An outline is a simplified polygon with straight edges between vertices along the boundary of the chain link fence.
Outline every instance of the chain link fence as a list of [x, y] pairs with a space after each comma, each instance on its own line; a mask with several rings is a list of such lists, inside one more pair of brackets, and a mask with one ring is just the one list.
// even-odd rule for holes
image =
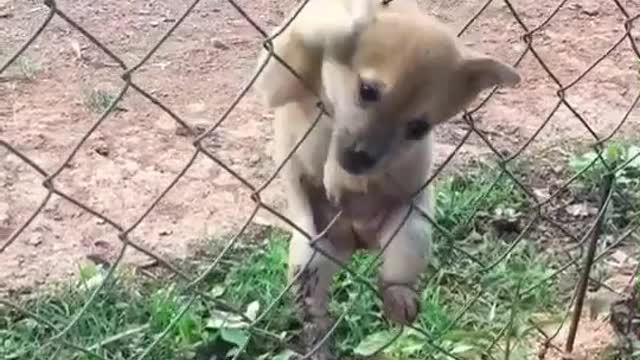
[[[261, 195], [275, 180], [284, 164], [279, 164], [267, 181], [259, 184], [238, 174], [204, 144], [203, 140], [216, 131], [248, 93], [258, 74], [251, 78], [219, 117], [201, 134], [176, 113], [134, 81], [134, 75], [188, 17], [200, 1], [194, 1], [157, 43], [136, 65], [130, 66], [79, 24], [52, 0], [44, 0], [49, 14], [37, 30], [0, 68], [0, 76], [37, 40], [56, 16], [65, 21], [100, 49], [120, 67], [125, 84], [111, 103], [55, 171], [48, 172], [19, 150], [11, 139], [0, 138], [0, 145], [40, 174], [47, 194], [38, 207], [0, 246], [0, 254], [9, 248], [42, 212], [52, 197], [57, 195], [107, 224], [117, 233], [122, 245], [117, 259], [79, 311], [70, 314], [64, 327], [9, 299], [0, 298], [1, 305], [32, 320], [52, 334], [45, 342], [56, 346], [49, 359], [55, 359], [65, 350], [93, 359], [111, 359], [100, 347], [114, 339], [125, 339], [132, 331], [128, 330], [92, 347], [82, 346], [69, 340], [69, 333], [95, 304], [100, 295], [117, 276], [115, 271], [128, 250], [138, 251], [154, 259], [182, 283], [181, 291], [187, 298], [171, 320], [135, 358], [152, 360], [154, 349], [167, 338], [194, 304], [203, 302], [212, 311], [222, 311], [235, 314], [248, 325], [244, 328], [254, 341], [271, 341], [305, 359], [312, 357], [312, 353], [302, 353], [266, 327], [275, 307], [286, 302], [290, 284], [280, 290], [280, 295], [260, 313], [248, 316], [235, 305], [213, 295], [204, 280], [217, 270], [242, 239], [259, 210], [265, 210], [291, 226], [298, 228], [278, 210], [262, 200]], [[511, 320], [516, 319], [517, 302], [541, 287], [549, 287], [562, 275], [572, 271], [576, 281], [562, 318], [555, 332], [550, 332], [532, 319], [525, 320], [536, 332], [538, 352], [527, 357], [545, 359], [550, 352], [572, 353], [590, 286], [606, 286], [593, 277], [592, 270], [622, 244], [639, 236], [637, 214], [622, 226], [614, 229], [606, 223], [613, 201], [630, 201], [620, 190], [619, 175], [631, 164], [640, 160], [640, 153], [631, 154], [617, 163], [610, 161], [607, 145], [630, 118], [640, 98], [640, 89], [633, 89], [637, 94], [617, 126], [604, 135], [598, 134], [583, 117], [566, 94], [625, 41], [630, 44], [637, 60], [640, 56], [632, 30], [640, 14], [630, 14], [621, 1], [609, 0], [624, 17], [624, 35], [572, 82], [563, 82], [553, 72], [536, 49], [536, 37], [569, 2], [561, 0], [546, 19], [533, 28], [525, 23], [510, 0], [488, 0], [459, 31], [460, 36], [495, 2], [502, 2], [519, 25], [524, 48], [514, 65], [518, 66], [527, 55], [534, 57], [544, 72], [556, 85], [557, 102], [532, 137], [514, 152], [507, 154], [497, 149], [483, 130], [477, 128], [475, 118], [478, 111], [490, 101], [499, 90], [494, 88], [475, 108], [466, 110], [462, 117], [467, 126], [466, 132], [454, 149], [434, 171], [427, 185], [437, 179], [472, 135], [478, 136], [498, 160], [498, 178], [512, 182], [529, 204], [526, 224], [503, 252], [489, 261], [480, 258], [459, 246], [459, 238], [415, 204], [413, 209], [420, 212], [435, 226], [438, 241], [451, 245], [449, 250], [470, 261], [476, 274], [488, 274], [508, 260], [512, 252], [543, 224], [573, 238], [574, 246], [563, 251], [562, 259], [547, 276], [532, 284], [519, 284], [515, 295], [502, 300], [512, 307]], [[137, 92], [157, 106], [194, 137], [192, 155], [181, 171], [132, 224], [121, 224], [61, 190], [56, 184], [56, 180], [91, 136], [116, 109], [120, 101], [128, 92]], [[208, 158], [230, 174], [251, 191], [255, 206], [249, 218], [201, 273], [195, 276], [130, 239], [130, 235], [202, 155]], [[561, 108], [568, 109], [592, 136], [595, 155], [583, 169], [546, 197], [540, 197], [514, 170], [514, 165]], [[605, 169], [598, 178], [599, 208], [579, 237], [549, 215], [547, 207], [564, 194], [571, 185], [597, 166]], [[431, 350], [432, 358], [464, 359], [463, 355], [440, 344], [447, 331], [432, 333], [425, 324], [415, 324], [411, 329]], [[482, 352], [482, 359], [510, 358], [514, 324], [509, 320]], [[467, 298], [462, 310], [446, 328], [450, 329], [463, 318], [464, 313], [487, 296], [484, 284], [478, 284]], [[362, 272], [347, 264], [339, 263], [344, 271], [362, 286], [363, 292], [375, 292], [368, 275], [370, 266]], [[272, 38], [235, 0], [226, 1], [262, 35], [266, 49], [271, 49]], [[394, 335], [379, 343], [374, 353], [382, 353], [399, 339], [406, 329], [399, 329]], [[234, 359], [248, 358], [249, 340], [235, 350]], [[502, 184], [497, 180], [475, 201], [480, 202], [489, 197]], [[349, 311], [347, 306], [337, 318], [332, 333], [344, 322]], [[560, 346], [555, 340], [568, 321], [568, 333]], [[626, 333], [630, 333], [636, 313], [627, 315]], [[273, 51], [268, 61], [282, 61]], [[290, 152], [287, 161], [305, 139], [303, 138]], [[361, 294], [357, 294], [348, 301], [356, 304]], [[315, 127], [323, 110], [320, 106], [317, 120], [308, 131]], [[459, 282], [475, 281], [473, 276]], [[299, 10], [306, 5], [307, 1], [301, 1]], [[475, 210], [467, 221], [477, 216]]]

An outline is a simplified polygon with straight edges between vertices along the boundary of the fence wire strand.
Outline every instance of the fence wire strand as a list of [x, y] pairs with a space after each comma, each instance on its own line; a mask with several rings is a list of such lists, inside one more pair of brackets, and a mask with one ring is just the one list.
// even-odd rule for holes
[[[529, 208], [531, 217], [509, 247], [488, 264], [456, 245], [456, 237], [437, 222], [433, 215], [411, 200], [416, 193], [407, 200], [411, 205], [406, 216], [389, 240], [367, 267], [365, 273], [360, 273], [316, 245], [318, 241], [343, 214], [338, 213], [327, 227], [314, 236], [305, 232], [300, 226], [262, 199], [261, 195], [281, 173], [284, 167], [327, 112], [320, 102], [316, 119], [262, 184], [256, 184], [235, 171], [212, 150], [207, 149], [203, 141], [220, 127], [246, 96], [269, 61], [280, 62], [300, 80], [304, 80], [274, 50], [273, 42], [291, 23], [310, 0], [302, 1], [279, 31], [271, 34], [249, 15], [237, 1], [226, 1], [261, 37], [263, 47], [269, 51], [268, 56], [211, 126], [199, 135], [180, 115], [133, 80], [134, 73], [143, 67], [193, 12], [201, 0], [193, 1], [175, 22], [135, 66], [128, 66], [124, 60], [77, 22], [53, 0], [44, 0], [44, 5], [49, 9], [46, 18], [24, 44], [0, 66], [0, 76], [39, 38], [56, 17], [64, 21], [119, 65], [124, 83], [118, 94], [52, 173], [46, 171], [8, 139], [0, 139], [0, 146], [38, 173], [47, 192], [39, 205], [15, 231], [0, 246], [0, 254], [7, 250], [43, 211], [55, 194], [83, 211], [105, 222], [117, 236], [121, 243], [118, 255], [104, 278], [78, 312], [71, 314], [64, 326], [57, 325], [9, 300], [0, 298], [0, 304], [22, 314], [54, 332], [45, 345], [56, 347], [52, 354], [52, 360], [65, 348], [99, 359], [107, 359], [98, 351], [107, 344], [145, 330], [148, 325], [116, 334], [88, 348], [70, 342], [66, 337], [95, 303], [101, 292], [115, 280], [115, 270], [123, 260], [125, 252], [131, 249], [149, 256], [165, 269], [188, 283], [182, 290], [188, 300], [151, 344], [138, 356], [138, 360], [149, 358], [152, 351], [172, 330], [192, 305], [200, 301], [215, 309], [232, 312], [247, 322], [251, 337], [266, 338], [283, 342], [278, 336], [260, 327], [286, 295], [302, 272], [292, 279], [275, 300], [252, 320], [234, 306], [212, 296], [200, 287], [206, 278], [216, 271], [227, 254], [238, 244], [259, 211], [266, 211], [283, 221], [307, 238], [314, 249], [314, 256], [325, 256], [337, 264], [359, 284], [378, 295], [375, 286], [369, 279], [371, 270], [411, 213], [416, 211], [426, 218], [437, 233], [451, 243], [453, 250], [461, 253], [480, 268], [479, 274], [489, 272], [508, 258], [536, 225], [547, 224], [575, 240], [575, 249], [566, 250], [567, 262], [536, 284], [519, 284], [517, 292], [513, 298], [509, 322], [485, 349], [486, 358], [509, 358], [512, 348], [512, 327], [521, 299], [538, 287], [544, 286], [571, 268], [584, 271], [583, 284], [599, 282], [591, 276], [591, 269], [602, 261], [620, 244], [636, 234], [640, 224], [634, 224], [598, 253], [592, 253], [586, 270], [580, 264], [587, 240], [600, 237], [604, 230], [602, 224], [614, 190], [603, 200], [596, 216], [582, 235], [577, 236], [547, 213], [547, 206], [562, 195], [583, 173], [576, 174], [542, 200], [511, 168], [550, 123], [560, 109], [568, 110], [590, 135], [598, 155], [582, 172], [586, 171], [601, 163], [612, 173], [615, 190], [615, 174], [638, 158], [639, 154], [612, 168], [605, 159], [603, 145], [619, 133], [640, 100], [640, 91], [616, 126], [606, 135], [598, 134], [567, 96], [570, 91], [626, 41], [630, 44], [636, 60], [640, 60], [640, 53], [632, 33], [633, 27], [640, 14], [632, 15], [619, 0], [610, 0], [625, 19], [623, 24], [624, 32], [610, 47], [571, 81], [565, 82], [550, 68], [536, 48], [537, 35], [567, 6], [568, 0], [561, 0], [538, 25], [528, 26], [511, 0], [490, 0], [484, 3], [460, 29], [458, 36], [463, 36], [494, 3], [502, 2], [519, 28], [525, 49], [519, 53], [513, 65], [518, 68], [529, 53], [555, 85], [557, 101], [531, 136], [514, 152], [506, 155], [499, 150], [476, 121], [478, 114], [499, 92], [495, 87], [472, 109], [467, 109], [461, 117], [467, 128], [461, 139], [418, 191], [423, 190], [438, 178], [474, 134], [490, 150], [501, 172], [490, 187], [475, 199], [474, 210], [464, 222], [469, 223], [477, 216], [479, 204], [492, 194], [503, 179], [513, 184], [534, 205]], [[92, 135], [113, 113], [124, 96], [131, 91], [140, 94], [193, 136], [193, 153], [179, 172], [157, 195], [148, 207], [130, 224], [119, 223], [96, 209], [59, 189], [57, 179]], [[255, 206], [242, 225], [200, 274], [191, 277], [177, 265], [132, 240], [129, 235], [141, 224], [193, 166], [200, 156], [212, 161], [248, 189]], [[464, 314], [483, 298], [485, 288], [479, 283], [462, 308], [443, 332], [434, 334], [418, 325], [409, 327], [423, 336], [434, 351], [445, 358], [460, 359], [457, 355], [439, 345], [438, 341], [463, 318]], [[548, 348], [572, 350], [574, 332], [565, 346], [553, 343], [564, 323], [571, 318], [570, 310], [575, 302], [582, 303], [585, 295], [576, 293], [572, 298], [563, 321], [557, 331], [550, 333], [531, 320], [527, 320], [543, 338], [545, 354]], [[281, 344], [304, 359], [310, 358], [332, 335], [362, 294], [358, 293], [339, 315], [324, 337], [306, 354], [286, 344]], [[377, 350], [378, 354], [395, 342], [401, 336], [403, 329], [399, 331]], [[248, 345], [246, 341], [233, 358], [242, 358]], [[580, 320], [578, 313], [573, 319], [575, 332]], [[501, 356], [496, 356], [495, 348], [504, 348]], [[581, 252], [577, 256], [571, 253], [576, 249]]]

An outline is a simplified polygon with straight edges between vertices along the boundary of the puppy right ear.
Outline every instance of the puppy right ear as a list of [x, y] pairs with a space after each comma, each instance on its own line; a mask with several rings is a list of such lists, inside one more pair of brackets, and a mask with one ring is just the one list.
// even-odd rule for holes
[[489, 56], [484, 56], [465, 59], [461, 67], [466, 85], [470, 92], [476, 93], [488, 88], [499, 85], [509, 87], [514, 87], [521, 81], [521, 77], [515, 68]]

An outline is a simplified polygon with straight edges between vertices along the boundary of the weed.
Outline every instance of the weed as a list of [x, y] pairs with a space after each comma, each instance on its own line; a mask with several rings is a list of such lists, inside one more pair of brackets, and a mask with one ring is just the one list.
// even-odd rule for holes
[[572, 157], [569, 161], [569, 165], [580, 182], [578, 193], [587, 194], [598, 194], [598, 190], [603, 181], [603, 177], [610, 173], [615, 176], [613, 195], [609, 213], [607, 214], [608, 222], [620, 228], [626, 226], [640, 215], [640, 147], [617, 142], [611, 142], [600, 152], [594, 150]]
[[16, 63], [19, 68], [21, 73], [29, 80], [34, 80], [37, 75], [41, 69], [40, 65], [28, 58], [24, 57], [21, 57], [17, 59]]
[[24, 55], [22, 55], [16, 59], [11, 66], [10, 69], [12, 69], [16, 72], [13, 76], [17, 79], [32, 81], [36, 78], [38, 74], [41, 70], [41, 65]]
[[101, 114], [105, 112], [116, 98], [117, 96], [114, 92], [106, 90], [100, 89], [93, 89], [87, 94], [84, 102], [86, 106], [94, 112]]
[[493, 216], [496, 210], [505, 208], [518, 209], [526, 205], [527, 200], [515, 183], [506, 172], [496, 170], [486, 165], [482, 164], [464, 175], [454, 175], [443, 180], [438, 186], [437, 195], [436, 219], [439, 225], [452, 232], [464, 233], [479, 225], [479, 222]]

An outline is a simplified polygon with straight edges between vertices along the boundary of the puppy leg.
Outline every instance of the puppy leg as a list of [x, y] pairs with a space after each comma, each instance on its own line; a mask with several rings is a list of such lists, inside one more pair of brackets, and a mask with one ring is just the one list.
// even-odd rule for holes
[[[293, 287], [295, 301], [300, 313], [304, 326], [302, 339], [308, 353], [318, 345], [318, 350], [314, 352], [312, 359], [317, 360], [325, 360], [332, 359], [332, 341], [331, 337], [324, 340], [332, 324], [332, 319], [328, 310], [329, 290], [334, 274], [339, 270], [339, 266], [324, 253], [342, 262], [346, 262], [353, 253], [352, 240], [349, 236], [351, 230], [345, 222], [338, 220], [327, 233], [327, 235], [317, 240], [313, 247], [309, 240], [298, 232], [292, 236], [289, 248], [289, 278], [291, 282], [298, 275]], [[321, 231], [329, 221], [320, 221], [317, 226]], [[314, 206], [314, 211], [323, 211]]]
[[[329, 290], [334, 274], [339, 270], [339, 266], [319, 252], [315, 252], [307, 239], [301, 236], [294, 236], [291, 240], [289, 251], [290, 251], [290, 280], [300, 274], [293, 288], [295, 299], [304, 325], [302, 340], [308, 353], [318, 345], [318, 349], [311, 359], [318, 360], [332, 359], [332, 346], [333, 342], [331, 337], [324, 339], [331, 327], [333, 320], [328, 311]], [[323, 238], [315, 244], [325, 252], [342, 261], [347, 261], [351, 252], [339, 251], [327, 238]]]
[[[275, 124], [275, 159], [278, 164], [289, 158], [282, 170], [282, 174], [286, 191], [288, 218], [313, 240], [331, 223], [337, 211], [329, 202], [321, 185], [322, 173], [322, 165], [326, 157], [323, 153], [331, 133], [329, 129], [320, 125], [314, 128], [292, 157], [288, 156], [291, 150], [307, 130], [316, 115], [315, 101], [292, 103], [275, 110]], [[304, 325], [302, 340], [309, 351], [325, 336], [331, 325], [327, 307], [329, 288], [333, 277], [339, 266], [312, 246], [308, 237], [293, 226], [289, 249], [288, 275], [289, 281], [296, 280], [292, 285], [292, 291]], [[342, 261], [347, 261], [353, 251], [353, 237], [350, 224], [339, 219], [315, 245], [331, 256]], [[330, 342], [324, 342], [312, 358], [319, 360], [330, 359]]]
[[379, 241], [381, 249], [387, 246], [382, 256], [383, 262], [380, 269], [378, 282], [379, 290], [383, 299], [383, 307], [385, 315], [389, 320], [401, 325], [407, 325], [413, 323], [419, 311], [419, 299], [415, 287], [420, 274], [424, 271], [431, 253], [431, 236], [430, 223], [416, 210], [406, 205], [391, 214], [380, 233]]
[[[298, 311], [304, 326], [302, 340], [307, 352], [319, 346], [311, 359], [316, 360], [325, 360], [332, 359], [331, 339], [323, 340], [332, 325], [332, 320], [328, 311], [328, 298], [331, 281], [340, 266], [322, 253], [323, 252], [343, 262], [347, 261], [353, 252], [353, 243], [350, 237], [351, 230], [346, 222], [338, 220], [330, 229], [325, 236], [316, 241], [313, 247], [308, 238], [294, 228], [289, 248], [288, 279], [293, 282], [292, 291]], [[289, 199], [289, 217], [313, 238], [328, 225], [331, 220], [331, 206], [323, 195], [320, 199], [315, 193], [313, 197], [302, 185], [300, 181], [290, 178], [287, 184]], [[314, 246], [323, 250], [317, 252]]]

